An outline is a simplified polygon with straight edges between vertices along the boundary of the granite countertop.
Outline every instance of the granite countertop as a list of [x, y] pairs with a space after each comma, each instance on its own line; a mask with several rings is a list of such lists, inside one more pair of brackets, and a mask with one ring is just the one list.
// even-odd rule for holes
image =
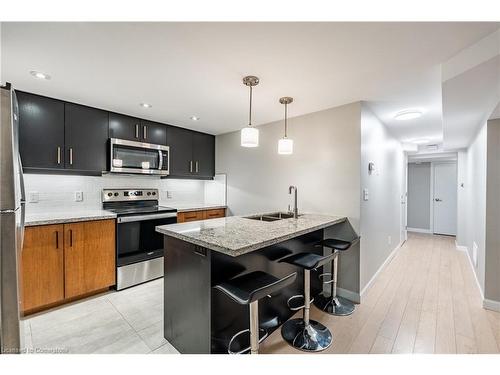
[[284, 219], [271, 222], [259, 221], [237, 216], [167, 225], [156, 227], [157, 232], [197, 245], [235, 257], [308, 233], [345, 221], [346, 217], [317, 214], [301, 214], [298, 219]]
[[25, 219], [25, 226], [31, 226], [55, 224], [97, 220], [112, 219], [116, 218], [116, 214], [105, 210], [93, 209], [75, 209], [74, 208], [60, 211], [32, 212], [27, 211]]
[[180, 204], [178, 205], [174, 204], [170, 206], [178, 210], [178, 212], [185, 212], [196, 211], [214, 209], [218, 209], [227, 208], [227, 205], [215, 205], [199, 203], [198, 204], [194, 203], [196, 204]]

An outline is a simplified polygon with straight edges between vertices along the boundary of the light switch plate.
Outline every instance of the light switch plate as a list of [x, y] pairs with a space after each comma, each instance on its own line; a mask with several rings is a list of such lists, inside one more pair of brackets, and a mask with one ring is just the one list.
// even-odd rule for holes
[[83, 192], [81, 191], [75, 191], [75, 200], [76, 202], [80, 202], [83, 201]]
[[172, 195], [173, 197], [172, 192], [173, 191], [166, 191], [167, 195], [167, 199], [172, 199]]
[[369, 199], [369, 193], [367, 188], [363, 189], [363, 199], [364, 201], [368, 201]]
[[28, 194], [28, 198], [30, 203], [38, 203], [39, 201], [39, 193], [36, 191], [30, 191]]

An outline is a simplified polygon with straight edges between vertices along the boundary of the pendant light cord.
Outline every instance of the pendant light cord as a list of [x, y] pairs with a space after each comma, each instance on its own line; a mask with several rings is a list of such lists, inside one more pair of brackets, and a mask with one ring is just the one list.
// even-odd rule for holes
[[289, 104], [285, 103], [285, 133], [284, 138], [287, 138], [287, 105]]
[[252, 87], [250, 84], [249, 88], [250, 86], [250, 94], [249, 99], [250, 97], [249, 114], [249, 126], [251, 126], [252, 116]]

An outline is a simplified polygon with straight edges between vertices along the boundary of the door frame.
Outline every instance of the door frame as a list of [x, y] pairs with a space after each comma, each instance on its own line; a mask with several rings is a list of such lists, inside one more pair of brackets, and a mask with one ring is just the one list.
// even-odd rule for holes
[[[431, 162], [430, 181], [430, 198], [431, 196], [430, 203], [430, 230], [432, 234], [435, 234], [434, 229], [434, 198], [435, 200], [434, 193], [434, 184], [435, 170], [435, 166], [439, 164], [455, 164], [455, 167], [458, 168], [458, 164], [458, 160], [445, 160], [443, 161], [433, 161]], [[457, 179], [458, 177], [458, 169], [457, 170]]]

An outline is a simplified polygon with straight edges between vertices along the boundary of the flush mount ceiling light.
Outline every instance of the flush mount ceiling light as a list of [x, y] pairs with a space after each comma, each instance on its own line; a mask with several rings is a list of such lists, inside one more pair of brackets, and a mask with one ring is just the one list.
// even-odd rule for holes
[[50, 75], [37, 71], [32, 70], [31, 72], [30, 70], [30, 74], [36, 78], [40, 79], [49, 80], [51, 78]]
[[429, 143], [430, 141], [431, 143], [430, 139], [424, 138], [420, 139], [416, 139], [411, 141], [412, 143], [420, 145]]
[[424, 113], [420, 110], [410, 109], [402, 111], [401, 111], [395, 114], [394, 119], [400, 121], [404, 121], [409, 120], [416, 119], [422, 116], [423, 114]]
[[190, 116], [190, 118], [192, 121], [196, 121], [200, 120], [200, 118], [196, 116]]
[[247, 76], [243, 78], [243, 83], [250, 88], [249, 103], [249, 121], [248, 126], [241, 130], [241, 147], [258, 147], [259, 141], [259, 130], [252, 126], [251, 122], [252, 116], [252, 88], [259, 83], [259, 78], [255, 76]]
[[278, 154], [285, 155], [289, 155], [293, 153], [293, 140], [288, 138], [287, 135], [287, 105], [293, 102], [293, 98], [291, 97], [283, 97], [279, 99], [279, 103], [284, 104], [285, 109], [284, 110], [284, 122], [285, 128], [284, 137], [279, 140], [278, 145]]
[[140, 106], [144, 108], [151, 108], [152, 106], [151, 104], [145, 103], [140, 103]]

